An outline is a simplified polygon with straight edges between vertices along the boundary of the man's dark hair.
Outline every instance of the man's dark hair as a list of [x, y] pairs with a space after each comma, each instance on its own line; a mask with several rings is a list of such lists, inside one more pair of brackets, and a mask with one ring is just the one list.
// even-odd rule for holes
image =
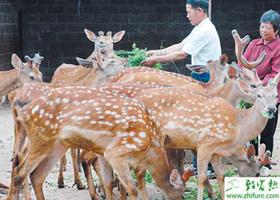
[[[271, 23], [273, 27], [275, 32], [276, 32], [280, 30], [280, 14], [275, 11], [271, 9], [267, 11], [261, 16], [260, 21], [260, 23], [267, 23], [267, 22]], [[279, 32], [278, 33], [279, 35]]]
[[186, 3], [186, 4], [190, 4], [193, 8], [201, 8], [206, 14], [208, 11], [208, 0], [187, 0]]

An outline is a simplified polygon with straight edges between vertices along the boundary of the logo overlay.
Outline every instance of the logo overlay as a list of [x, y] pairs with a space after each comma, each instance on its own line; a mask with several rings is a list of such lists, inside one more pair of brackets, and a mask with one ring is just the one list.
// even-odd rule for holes
[[262, 200], [266, 199], [271, 200], [280, 200], [280, 177], [225, 177], [225, 200], [258, 200], [258, 199]]

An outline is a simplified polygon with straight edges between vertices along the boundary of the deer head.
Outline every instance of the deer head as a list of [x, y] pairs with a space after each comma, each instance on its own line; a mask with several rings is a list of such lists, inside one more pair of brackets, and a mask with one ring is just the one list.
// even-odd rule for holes
[[[28, 82], [28, 79], [32, 80], [35, 81], [42, 81], [42, 74], [39, 70], [39, 65], [38, 63], [40, 63], [37, 59], [36, 61], [37, 63], [34, 62], [29, 60], [28, 62], [24, 63], [22, 61], [16, 54], [12, 54], [11, 62], [13, 67], [16, 69], [19, 69], [21, 73], [20, 74], [20, 80], [22, 77], [23, 82]], [[35, 60], [35, 55], [33, 59]], [[25, 55], [26, 59], [28, 56], [26, 57]], [[26, 77], [28, 76], [28, 78]]]
[[10, 92], [22, 86], [24, 83], [36, 81], [42, 81], [42, 75], [38, 68], [35, 68], [31, 66], [27, 63], [23, 63], [19, 57], [15, 54], [12, 54], [11, 61], [12, 65], [14, 69], [8, 71], [0, 72], [0, 78], [1, 82], [0, 87], [0, 96], [5, 96]]
[[269, 119], [273, 118], [274, 114], [277, 110], [276, 105], [278, 101], [278, 83], [280, 79], [280, 73], [278, 73], [274, 78], [270, 80], [267, 86], [259, 86], [259, 89], [257, 93], [257, 100], [255, 101], [258, 101], [260, 106], [261, 106], [261, 114], [265, 117]]
[[112, 36], [112, 32], [110, 31], [109, 30], [105, 35], [103, 31], [99, 31], [98, 34], [98, 36], [93, 32], [87, 29], [84, 29], [84, 31], [87, 37], [90, 41], [95, 43], [95, 52], [99, 52], [102, 54], [106, 55], [111, 54], [114, 52], [113, 47], [113, 43], [115, 43], [119, 42], [122, 38], [124, 36], [125, 32], [124, 30], [116, 33]]

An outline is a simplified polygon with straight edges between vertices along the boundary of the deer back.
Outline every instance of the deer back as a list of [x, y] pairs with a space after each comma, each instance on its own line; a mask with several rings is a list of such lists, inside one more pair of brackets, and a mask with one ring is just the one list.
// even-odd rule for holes
[[153, 138], [160, 138], [156, 131], [143, 105], [131, 100], [98, 90], [91, 89], [80, 87], [64, 87], [62, 88], [56, 88], [45, 91], [40, 97], [34, 100], [20, 111], [19, 117], [24, 119], [24, 124], [28, 133], [30, 140], [32, 140], [32, 135], [36, 133], [38, 137], [43, 139], [56, 137], [64, 140], [67, 145], [78, 148], [82, 148], [100, 153], [103, 153], [107, 147], [114, 145], [119, 145], [127, 151], [144, 151], [149, 145]]

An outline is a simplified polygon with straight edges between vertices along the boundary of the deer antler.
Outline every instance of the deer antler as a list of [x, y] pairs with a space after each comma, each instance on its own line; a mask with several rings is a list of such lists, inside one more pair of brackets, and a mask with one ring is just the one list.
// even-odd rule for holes
[[269, 165], [267, 164], [273, 165], [277, 165], [277, 163], [273, 161], [272, 162], [271, 156], [271, 152], [268, 150], [266, 150], [266, 146], [263, 142], [263, 144], [259, 145], [259, 152], [258, 159], [261, 165]]
[[262, 51], [262, 52], [259, 57], [258, 57], [256, 61], [249, 62], [244, 56], [243, 53], [245, 48], [249, 42], [250, 40], [249, 36], [247, 35], [241, 39], [236, 29], [232, 30], [232, 35], [234, 39], [235, 45], [235, 51], [237, 58], [237, 59], [241, 65], [249, 69], [255, 68], [255, 67], [261, 63], [262, 63], [266, 56], [266, 55], [265, 51]]
[[107, 33], [107, 36], [111, 36], [112, 34], [111, 30], [110, 32], [109, 30]]
[[102, 31], [98, 31], [98, 35], [100, 36], [104, 36], [104, 32]]

